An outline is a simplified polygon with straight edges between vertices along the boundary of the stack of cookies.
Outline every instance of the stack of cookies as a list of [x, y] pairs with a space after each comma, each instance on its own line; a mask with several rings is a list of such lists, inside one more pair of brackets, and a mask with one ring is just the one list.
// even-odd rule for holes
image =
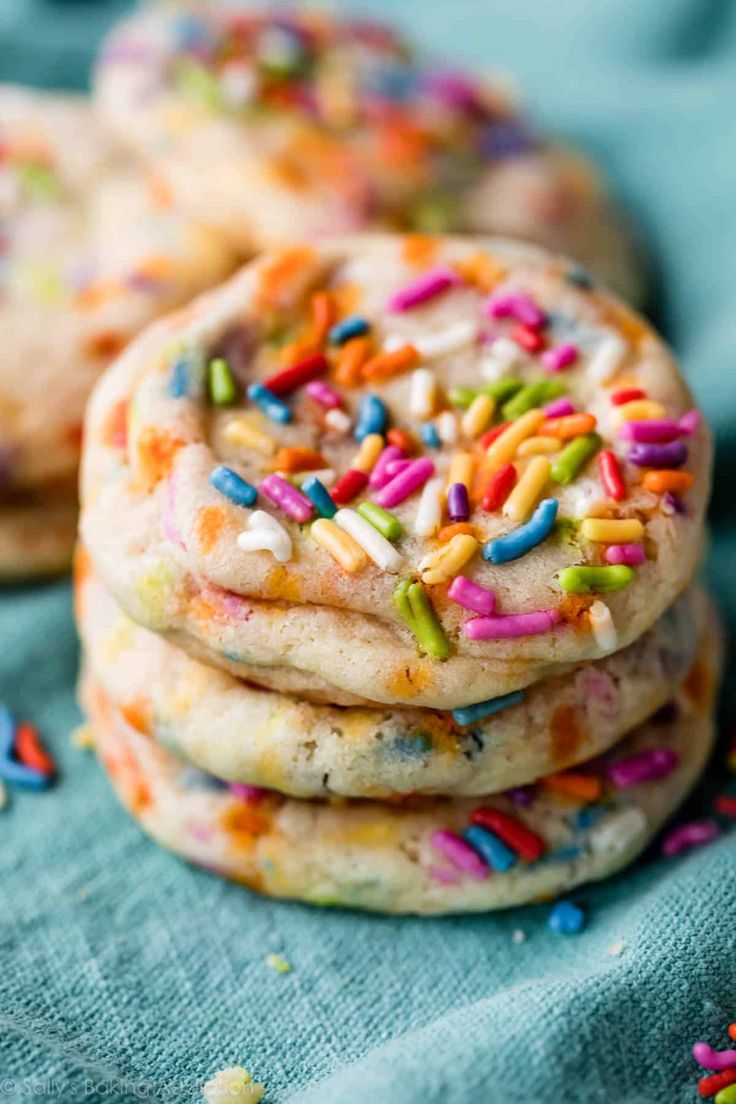
[[393, 912], [434, 913], [491, 909], [542, 899], [619, 869], [643, 849], [700, 775], [713, 741], [712, 707], [720, 660], [718, 632], [706, 598], [693, 581], [701, 548], [711, 455], [710, 437], [667, 350], [646, 323], [569, 261], [509, 241], [414, 236], [356, 236], [265, 252], [223, 286], [144, 332], [103, 377], [88, 408], [82, 478], [83, 510], [77, 578], [78, 619], [86, 657], [80, 691], [101, 759], [124, 803], [157, 840], [195, 862], [272, 895]]

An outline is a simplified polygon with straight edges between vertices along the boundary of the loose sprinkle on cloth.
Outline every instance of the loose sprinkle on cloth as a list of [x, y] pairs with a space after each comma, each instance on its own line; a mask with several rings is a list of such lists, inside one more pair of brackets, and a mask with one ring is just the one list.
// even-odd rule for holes
[[258, 1104], [265, 1092], [265, 1086], [259, 1082], [254, 1082], [250, 1074], [242, 1067], [230, 1067], [220, 1071], [203, 1086], [202, 1095], [207, 1104]]

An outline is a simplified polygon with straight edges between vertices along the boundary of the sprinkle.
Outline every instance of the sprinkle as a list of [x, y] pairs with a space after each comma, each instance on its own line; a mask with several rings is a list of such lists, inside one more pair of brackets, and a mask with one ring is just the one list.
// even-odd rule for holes
[[681, 416], [678, 423], [680, 431], [686, 436], [690, 436], [696, 433], [702, 424], [702, 416], [699, 411], [695, 409], [691, 409]]
[[530, 515], [549, 479], [550, 471], [550, 463], [546, 456], [536, 456], [531, 459], [502, 508], [502, 513], [513, 520], [522, 521]]
[[387, 469], [393, 462], [404, 458], [404, 452], [401, 448], [394, 445], [390, 445], [383, 449], [374, 466], [369, 477], [369, 485], [373, 488], [379, 488], [384, 486], [389, 482], [392, 477]]
[[16, 725], [14, 737], [13, 752], [16, 759], [25, 767], [41, 773], [49, 779], [54, 775], [56, 768], [55, 762], [41, 744], [37, 728], [28, 721], [21, 721]]
[[517, 451], [517, 456], [520, 458], [542, 455], [549, 455], [559, 452], [561, 448], [561, 443], [557, 438], [548, 436], [532, 436], [521, 442]]
[[498, 836], [479, 825], [472, 825], [463, 832], [463, 837], [478, 853], [491, 869], [500, 872], [504, 872], [512, 868], [517, 863], [517, 857], [514, 852], [503, 843]]
[[610, 610], [603, 602], [597, 599], [591, 606], [588, 612], [591, 628], [598, 647], [605, 652], [611, 652], [617, 649], [618, 638], [617, 633]]
[[418, 448], [418, 443], [413, 434], [402, 428], [395, 427], [387, 431], [386, 438], [387, 444], [398, 448], [408, 455], [414, 454]]
[[559, 901], [549, 913], [547, 923], [549, 930], [557, 934], [570, 935], [579, 934], [585, 926], [585, 915], [582, 909], [570, 901]]
[[485, 862], [472, 847], [459, 836], [450, 830], [442, 829], [432, 833], [430, 840], [432, 846], [451, 862], [454, 866], [478, 880], [483, 880], [489, 876], [489, 868]]
[[400, 615], [415, 636], [426, 653], [434, 658], [443, 659], [449, 655], [450, 650], [449, 643], [426, 593], [420, 583], [402, 582], [393, 593], [394, 601]]
[[[518, 365], [524, 356], [517, 343], [506, 337], [498, 337], [493, 343], [481, 361], [480, 370], [482, 378], [490, 382], [502, 382], [501, 377]], [[516, 390], [523, 386], [519, 382]]]
[[172, 398], [184, 398], [188, 397], [189, 380], [189, 369], [191, 362], [189, 356], [184, 356], [177, 359], [172, 366], [171, 376], [169, 384], [169, 393]]
[[268, 377], [263, 381], [263, 385], [273, 394], [279, 396], [290, 394], [298, 388], [324, 374], [329, 369], [329, 362], [323, 353], [314, 353], [300, 361]]
[[210, 483], [222, 494], [236, 505], [244, 507], [251, 507], [257, 499], [257, 489], [231, 469], [220, 464], [214, 468], [210, 474]]
[[300, 523], [305, 523], [312, 518], [314, 511], [312, 503], [304, 494], [281, 477], [274, 473], [267, 476], [260, 484], [260, 491], [279, 507], [291, 518]]
[[714, 811], [720, 815], [730, 818], [736, 819], [736, 798], [728, 794], [720, 794], [714, 800]]
[[365, 337], [357, 337], [346, 342], [340, 350], [335, 375], [338, 383], [347, 387], [355, 387], [360, 381], [363, 366], [370, 356], [371, 352], [371, 341]]
[[447, 592], [448, 598], [464, 608], [482, 615], [494, 615], [496, 602], [495, 594], [479, 584], [472, 581], [463, 575], [459, 575], [454, 579]]
[[478, 549], [478, 542], [473, 536], [466, 534], [456, 534], [448, 544], [428, 554], [419, 561], [418, 568], [423, 582], [428, 585], [438, 585], [455, 576], [460, 570], [472, 557]]
[[425, 446], [436, 449], [440, 447], [441, 443], [440, 437], [436, 426], [430, 422], [425, 422], [420, 427], [420, 438]]
[[611, 450], [603, 450], [598, 457], [599, 470], [604, 489], [607, 495], [616, 501], [622, 501], [626, 496], [626, 491], [617, 458]]
[[618, 565], [619, 564], [625, 564], [631, 566], [638, 566], [645, 562], [645, 555], [644, 550], [641, 545], [628, 543], [626, 544], [615, 544], [608, 547], [604, 553], [604, 558], [608, 564]]
[[265, 1086], [254, 1081], [249, 1073], [243, 1067], [233, 1067], [220, 1071], [203, 1086], [202, 1094], [207, 1104], [254, 1104], [258, 1104], [265, 1092]]
[[503, 639], [542, 634], [551, 630], [560, 619], [559, 613], [555, 610], [546, 610], [527, 613], [504, 615], [495, 615], [473, 618], [465, 622], [461, 631], [468, 639], [477, 640]]
[[588, 541], [603, 543], [635, 542], [643, 539], [645, 530], [641, 521], [637, 519], [609, 519], [587, 518], [582, 521], [580, 528], [581, 536]]
[[350, 509], [342, 509], [337, 512], [334, 519], [335, 523], [359, 545], [376, 566], [385, 571], [392, 573], [397, 573], [403, 564], [404, 558], [378, 530], [367, 520], [355, 511]]
[[479, 326], [476, 320], [460, 320], [434, 333], [428, 333], [412, 340], [421, 358], [431, 360], [457, 352], [476, 342], [478, 337]]
[[646, 398], [646, 391], [637, 387], [629, 387], [627, 388], [621, 388], [611, 392], [610, 397], [611, 402], [617, 406], [621, 406], [633, 401]]
[[368, 475], [363, 471], [351, 467], [338, 480], [332, 488], [331, 495], [334, 502], [340, 506], [346, 505], [365, 489], [368, 483]]
[[544, 413], [540, 410], [530, 410], [519, 417], [504, 429], [501, 433], [487, 448], [486, 461], [493, 464], [500, 464], [512, 460], [521, 442], [528, 437], [536, 434], [539, 427], [544, 420]]
[[552, 465], [551, 476], [554, 481], [563, 485], [571, 484], [582, 469], [599, 449], [601, 445], [601, 439], [597, 433], [588, 433], [571, 441]]
[[578, 356], [578, 350], [576, 346], [570, 343], [565, 343], [547, 350], [543, 352], [540, 358], [542, 364], [548, 373], [554, 374], [564, 370], [573, 364], [576, 360]]
[[453, 444], [456, 442], [458, 433], [458, 426], [456, 417], [452, 411], [444, 411], [436, 417], [435, 422], [440, 439], [445, 444]]
[[236, 385], [228, 364], [224, 358], [215, 358], [208, 364], [208, 379], [210, 399], [215, 405], [228, 405], [235, 401], [237, 394]]
[[337, 510], [337, 508], [329, 492], [320, 480], [314, 475], [310, 475], [301, 485], [302, 492], [307, 496], [314, 506], [317, 512], [321, 517], [329, 519], [333, 518]]
[[640, 467], [667, 468], [679, 468], [686, 462], [688, 455], [688, 448], [682, 441], [678, 440], [665, 444], [633, 444], [628, 452], [628, 460]]
[[551, 401], [561, 396], [565, 390], [564, 385], [558, 381], [549, 379], [542, 379], [525, 385], [509, 400], [502, 406], [502, 415], [504, 419], [515, 419], [546, 402]]
[[344, 435], [348, 433], [351, 427], [351, 422], [350, 418], [346, 412], [340, 409], [330, 409], [325, 417], [325, 425], [334, 432]]
[[384, 434], [388, 420], [388, 413], [385, 405], [380, 398], [372, 393], [367, 393], [362, 400], [358, 412], [358, 418], [354, 433], [355, 438], [360, 442], [368, 435], [376, 433]]
[[420, 487], [434, 474], [435, 466], [433, 462], [426, 457], [409, 462], [408, 467], [393, 478], [390, 482], [380, 489], [374, 497], [376, 504], [386, 509], [393, 508], [402, 502]]
[[242, 551], [258, 551], [263, 550], [270, 551], [276, 560], [282, 563], [287, 562], [291, 559], [292, 551], [292, 545], [291, 538], [288, 532], [279, 522], [264, 511], [256, 510], [249, 518], [247, 522], [247, 530], [238, 535], [237, 544]]
[[429, 480], [424, 487], [419, 502], [414, 524], [414, 532], [416, 536], [423, 537], [430, 536], [438, 529], [442, 516], [444, 492], [444, 480], [440, 477], [436, 477]]
[[575, 414], [575, 408], [570, 400], [566, 398], [559, 398], [545, 405], [543, 409], [545, 415], [548, 419], [553, 418], [557, 418]]
[[671, 773], [678, 763], [677, 753], [673, 749], [659, 747], [648, 750], [618, 761], [608, 768], [607, 775], [610, 782], [619, 789], [625, 789], [645, 783], [662, 779]]
[[539, 331], [523, 325], [518, 325], [513, 328], [510, 336], [521, 348], [530, 353], [537, 353], [546, 347], [546, 339]]
[[306, 386], [305, 391], [309, 397], [327, 409], [334, 409], [340, 407], [342, 401], [338, 393], [328, 384], [321, 380], [312, 380]]
[[290, 972], [292, 968], [286, 959], [282, 955], [271, 953], [266, 956], [266, 963], [269, 968], [274, 970], [277, 974], [284, 974]]
[[525, 932], [521, 929], [517, 928], [512, 933], [512, 941], [516, 944], [523, 944], [526, 940], [526, 936]]
[[475, 536], [475, 530], [472, 524], [468, 522], [456, 522], [444, 526], [437, 532], [437, 540], [441, 543], [448, 544], [456, 534], [466, 534], [471, 536]]
[[448, 490], [453, 484], [461, 484], [465, 486], [466, 490], [469, 490], [472, 482], [474, 463], [474, 456], [469, 452], [460, 451], [456, 453], [452, 456], [448, 470], [447, 481]]
[[456, 724], [463, 726], [477, 723], [485, 718], [517, 705], [523, 700], [524, 690], [520, 690], [452, 710], [452, 717]]
[[[301, 489], [306, 481], [314, 475], [327, 489], [335, 483], [337, 477], [334, 469], [328, 468], [313, 469], [291, 473], [288, 480]], [[281, 471], [276, 474], [283, 474]]]
[[506, 462], [499, 467], [491, 477], [485, 489], [481, 502], [481, 507], [488, 512], [492, 512], [498, 509], [503, 505], [516, 482], [517, 473], [513, 464]]
[[495, 318], [512, 318], [524, 325], [536, 329], [542, 327], [546, 321], [546, 315], [534, 302], [529, 296], [522, 294], [507, 294], [501, 293], [493, 296], [484, 304], [483, 310], [486, 315]]
[[627, 344], [617, 335], [611, 334], [600, 342], [594, 351], [587, 367], [587, 375], [594, 384], [603, 384], [613, 376], [627, 352]]
[[[249, 805], [257, 805], [264, 801], [268, 795], [269, 791], [263, 788], [244, 783], [236, 782], [228, 782], [227, 788], [232, 796], [243, 803]], [[220, 784], [217, 779], [205, 774], [205, 779], [209, 778], [210, 782], [214, 782]]]
[[354, 457], [351, 463], [351, 468], [361, 471], [367, 474], [370, 473], [383, 450], [384, 442], [382, 435], [378, 434], [369, 434], [362, 439], [359, 451]]
[[280, 399], [261, 383], [253, 382], [247, 389], [248, 398], [255, 403], [268, 418], [277, 423], [286, 424], [292, 420], [292, 414], [290, 410]]
[[378, 353], [365, 362], [362, 369], [364, 378], [370, 380], [385, 380], [402, 373], [413, 367], [419, 361], [419, 354], [415, 346], [410, 343], [406, 343], [396, 349]]
[[605, 593], [621, 589], [629, 585], [635, 579], [635, 573], [627, 564], [601, 567], [589, 566], [574, 566], [563, 569], [559, 574], [558, 581], [561, 589], [573, 593]]
[[447, 495], [447, 512], [451, 520], [463, 522], [468, 520], [470, 512], [467, 487], [464, 483], [458, 482], [451, 485], [448, 490]]
[[513, 424], [508, 421], [499, 424], [482, 434], [479, 440], [480, 445], [484, 448], [488, 450], [493, 443]]
[[594, 415], [586, 413], [575, 413], [565, 416], [548, 419], [540, 426], [539, 434], [556, 437], [560, 440], [568, 440], [593, 431], [597, 423]]
[[610, 957], [619, 957], [623, 954], [625, 947], [625, 942], [622, 940], [618, 940], [609, 946], [607, 953]]
[[681, 515], [685, 515], [687, 511], [682, 499], [677, 495], [668, 491], [662, 496], [660, 505], [662, 513], [670, 516], [676, 514]]
[[392, 514], [371, 502], [366, 501], [357, 506], [357, 512], [363, 517], [384, 537], [388, 540], [394, 542], [400, 538], [403, 532], [402, 523]]
[[325, 470], [327, 462], [320, 453], [313, 449], [304, 447], [283, 447], [278, 450], [274, 461], [276, 469], [283, 472], [294, 473], [308, 471]]
[[370, 326], [369, 322], [361, 316], [353, 315], [346, 318], [335, 324], [329, 331], [328, 338], [331, 344], [338, 345], [343, 345], [351, 339], [361, 336], [369, 332]]
[[494, 833], [521, 858], [528, 862], [535, 862], [544, 854], [545, 844], [542, 838], [514, 817], [497, 809], [483, 806], [475, 809], [470, 818], [472, 822], [486, 828]]
[[719, 1052], [715, 1051], [706, 1043], [699, 1042], [693, 1045], [692, 1052], [694, 1057], [697, 1062], [706, 1069], [714, 1071], [720, 1071], [736, 1067], [736, 1050], [727, 1050]]
[[447, 266], [441, 266], [426, 273], [400, 291], [393, 294], [387, 301], [387, 309], [395, 313], [407, 311], [423, 303], [450, 288], [456, 286], [462, 281], [455, 270]]
[[665, 418], [666, 412], [663, 406], [658, 402], [642, 399], [633, 401], [620, 405], [616, 411], [616, 418], [619, 423], [629, 420], [653, 420]]
[[522, 556], [543, 541], [549, 534], [556, 520], [558, 509], [557, 499], [549, 498], [541, 502], [528, 522], [502, 537], [487, 542], [483, 548], [483, 559], [497, 564], [509, 562]]
[[409, 403], [409, 412], [411, 416], [420, 419], [427, 419], [434, 413], [436, 397], [436, 377], [433, 371], [427, 368], [417, 368], [412, 373], [410, 380]]
[[642, 443], [667, 443], [681, 436], [682, 432], [678, 423], [670, 419], [626, 420], [619, 426], [619, 436], [624, 439]]
[[736, 1069], [731, 1068], [709, 1076], [701, 1078], [698, 1082], [698, 1092], [701, 1097], [709, 1097], [716, 1096], [716, 1104], [734, 1104], [734, 1097], [727, 1098], [721, 1095], [721, 1090], [736, 1084]]
[[651, 492], [657, 494], [664, 494], [668, 492], [678, 494], [683, 494], [690, 490], [694, 482], [694, 478], [691, 473], [684, 471], [653, 470], [645, 473], [642, 482], [644, 487]]
[[[14, 747], [17, 736], [17, 729], [11, 713], [5, 706], [0, 703], [0, 780], [32, 789], [43, 789], [49, 784], [52, 772], [41, 770], [17, 761], [14, 755]], [[26, 741], [31, 742], [27, 736]]]
[[662, 842], [662, 852], [668, 857], [672, 857], [684, 851], [699, 847], [712, 841], [720, 835], [720, 829], [716, 823], [706, 819], [689, 823], [670, 832]]
[[482, 433], [492, 418], [495, 408], [495, 401], [490, 395], [483, 393], [478, 393], [473, 399], [461, 421], [461, 430], [468, 436], [475, 437]]
[[589, 803], [599, 800], [602, 792], [602, 783], [600, 778], [583, 772], [570, 770], [546, 776], [540, 780], [541, 785], [554, 792]]
[[352, 536], [337, 526], [333, 521], [326, 518], [320, 518], [311, 525], [310, 533], [320, 546], [324, 548], [345, 571], [352, 574], [364, 568], [368, 561], [365, 552]]

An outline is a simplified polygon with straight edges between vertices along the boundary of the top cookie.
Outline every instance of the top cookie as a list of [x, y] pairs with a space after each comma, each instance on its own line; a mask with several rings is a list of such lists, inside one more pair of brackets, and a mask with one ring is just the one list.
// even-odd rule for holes
[[133, 619], [172, 636], [193, 652], [251, 678], [275, 665], [294, 674], [289, 689], [307, 692], [320, 683], [365, 700], [454, 708], [506, 694], [568, 664], [622, 648], [653, 624], [689, 580], [697, 560], [709, 479], [711, 440], [667, 350], [647, 324], [603, 291], [589, 289], [567, 262], [510, 243], [407, 237], [365, 237], [278, 252], [249, 264], [230, 282], [136, 340], [98, 387], [89, 409], [84, 470], [84, 540], [104, 581]]
[[191, 13], [162, 5], [129, 18], [113, 31], [101, 54], [96, 75], [96, 98], [102, 117], [120, 139], [158, 166], [183, 208], [223, 229], [246, 253], [305, 237], [376, 227], [407, 230], [489, 233], [523, 238], [575, 257], [632, 300], [641, 293], [640, 270], [595, 171], [583, 159], [538, 137], [501, 86], [421, 62], [391, 30], [361, 21], [336, 20], [320, 12], [263, 9], [201, 4]]

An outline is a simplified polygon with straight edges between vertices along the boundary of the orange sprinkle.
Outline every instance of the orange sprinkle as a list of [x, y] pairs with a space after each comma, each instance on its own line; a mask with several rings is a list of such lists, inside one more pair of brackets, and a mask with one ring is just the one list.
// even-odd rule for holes
[[439, 530], [437, 534], [437, 538], [440, 543], [448, 543], [455, 535], [464, 534], [475, 536], [474, 526], [469, 523], [465, 522], [459, 522], [444, 527]]
[[137, 698], [119, 706], [120, 712], [128, 724], [138, 732], [142, 734], [146, 735], [150, 732], [151, 716], [149, 703], [145, 699]]
[[551, 436], [561, 440], [567, 440], [593, 431], [597, 423], [596, 417], [588, 413], [578, 413], [545, 420], [539, 428], [538, 433], [543, 436]]
[[333, 301], [329, 291], [323, 290], [315, 292], [312, 296], [310, 303], [312, 315], [312, 327], [315, 335], [319, 335], [320, 339], [325, 338], [335, 318]]
[[162, 431], [150, 426], [142, 430], [138, 438], [137, 447], [138, 459], [137, 474], [143, 487], [149, 489], [166, 476], [172, 467], [176, 454], [184, 443], [181, 439], [172, 435], [166, 431]]
[[283, 346], [278, 354], [280, 362], [287, 365], [304, 358], [309, 355], [322, 350], [329, 330], [335, 316], [334, 302], [330, 292], [325, 290], [314, 292], [310, 301], [312, 317], [311, 322], [303, 334], [293, 341]]
[[126, 340], [124, 335], [113, 330], [106, 330], [91, 335], [85, 340], [84, 350], [88, 355], [107, 360], [117, 356], [125, 346]]
[[694, 478], [692, 474], [685, 471], [652, 470], [646, 472], [643, 478], [643, 484], [646, 489], [656, 494], [662, 494], [668, 491], [679, 494], [687, 492], [693, 486]]
[[89, 285], [77, 293], [77, 301], [83, 310], [93, 310], [106, 303], [120, 296], [123, 291], [123, 286], [119, 281], [104, 280]]
[[569, 771], [547, 776], [541, 779], [542, 784], [547, 788], [561, 794], [587, 802], [594, 802], [600, 798], [602, 791], [602, 782], [600, 778], [578, 772]]
[[288, 303], [298, 278], [315, 260], [315, 250], [308, 246], [297, 246], [279, 251], [274, 257], [261, 268], [259, 275], [259, 288], [258, 299], [261, 305], [281, 307]]
[[505, 271], [498, 261], [490, 255], [485, 253], [477, 253], [469, 258], [456, 262], [454, 266], [466, 282], [485, 292], [491, 291], [504, 276]]
[[363, 377], [368, 380], [387, 379], [403, 373], [415, 365], [419, 359], [419, 353], [413, 344], [407, 343], [390, 352], [378, 353], [366, 362], [363, 367]]
[[110, 410], [102, 430], [101, 439], [104, 444], [111, 447], [124, 449], [127, 444], [128, 418], [129, 404], [128, 400], [122, 400], [114, 405]]
[[274, 462], [275, 469], [287, 472], [295, 472], [324, 469], [329, 466], [324, 457], [316, 450], [306, 447], [282, 447], [277, 451]]
[[170, 256], [163, 254], [153, 255], [143, 261], [137, 266], [135, 275], [157, 280], [165, 279], [171, 275], [173, 267], [173, 261]]
[[29, 722], [24, 721], [17, 724], [14, 742], [14, 752], [24, 765], [46, 774], [54, 774], [56, 764], [41, 744], [37, 728]]
[[404, 238], [401, 250], [401, 260], [408, 265], [419, 267], [431, 265], [437, 253], [439, 243], [437, 238], [428, 235], [416, 234], [410, 234]]
[[399, 428], [391, 428], [386, 435], [387, 443], [392, 446], [400, 448], [408, 455], [412, 455], [417, 451], [418, 445], [417, 439], [409, 431]]
[[337, 362], [336, 375], [337, 382], [346, 387], [356, 387], [360, 382], [360, 375], [363, 366], [370, 356], [371, 350], [371, 343], [368, 337], [357, 337], [348, 341], [341, 347]]
[[197, 536], [203, 553], [208, 554], [216, 544], [221, 531], [226, 521], [226, 514], [222, 507], [212, 505], [201, 508], [197, 514], [196, 526]]

